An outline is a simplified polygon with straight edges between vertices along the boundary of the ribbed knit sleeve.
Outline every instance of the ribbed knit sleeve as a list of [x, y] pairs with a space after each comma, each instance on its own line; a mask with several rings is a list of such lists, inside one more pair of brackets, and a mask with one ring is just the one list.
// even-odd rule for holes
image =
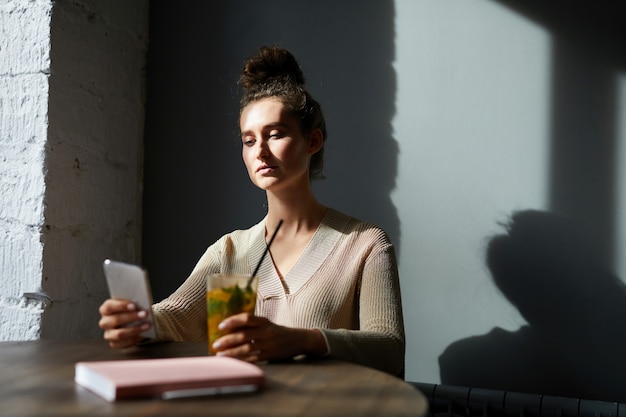
[[217, 251], [218, 242], [209, 248], [202, 257], [188, 278], [176, 291], [163, 301], [153, 305], [153, 312], [158, 340], [167, 341], [189, 341], [198, 342], [207, 340], [206, 303], [206, 277], [209, 273], [219, 271]]
[[[224, 236], [208, 248], [198, 262], [190, 275], [180, 287], [167, 298], [153, 306], [153, 311], [157, 334], [157, 341], [207, 341], [206, 279], [210, 273], [237, 273], [248, 274], [252, 273], [249, 259], [260, 258], [264, 248], [264, 240], [259, 244], [259, 236], [263, 236], [264, 225], [260, 223], [250, 229], [243, 231], [235, 231]], [[251, 236], [255, 236], [256, 245], [250, 245]]]
[[368, 255], [363, 266], [363, 271], [358, 299], [359, 303], [359, 325], [357, 329], [322, 329], [327, 340], [331, 355], [337, 358], [370, 366], [395, 375], [402, 375], [404, 371], [405, 345], [405, 340], [399, 283], [393, 246], [385, 242], [386, 238], [380, 235], [376, 241], [376, 250]]

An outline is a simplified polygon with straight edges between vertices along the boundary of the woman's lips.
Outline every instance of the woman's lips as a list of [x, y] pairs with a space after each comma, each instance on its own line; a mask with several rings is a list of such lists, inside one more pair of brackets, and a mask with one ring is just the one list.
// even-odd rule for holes
[[261, 174], [265, 174], [269, 173], [275, 169], [275, 166], [263, 165], [257, 168], [256, 172]]

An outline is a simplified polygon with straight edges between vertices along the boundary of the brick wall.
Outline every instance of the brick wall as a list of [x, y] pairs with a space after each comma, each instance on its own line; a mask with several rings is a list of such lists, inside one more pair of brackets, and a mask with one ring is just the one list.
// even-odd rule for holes
[[0, 340], [26, 340], [38, 338], [78, 338], [99, 336], [97, 307], [107, 295], [100, 264], [107, 257], [138, 262], [140, 254], [142, 157], [144, 100], [143, 93], [144, 64], [147, 45], [147, 2], [141, 1], [11, 1], [0, 0], [0, 231]]

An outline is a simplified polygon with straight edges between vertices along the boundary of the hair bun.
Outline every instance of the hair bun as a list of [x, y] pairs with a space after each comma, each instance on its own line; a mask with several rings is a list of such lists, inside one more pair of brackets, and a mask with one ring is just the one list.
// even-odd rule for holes
[[255, 86], [267, 84], [276, 81], [283, 83], [293, 83], [300, 86], [305, 85], [305, 79], [302, 71], [294, 56], [288, 51], [280, 47], [274, 46], [271, 47], [265, 46], [260, 49], [258, 53], [251, 57], [245, 62], [243, 72], [241, 76], [241, 84], [246, 89], [254, 88]]

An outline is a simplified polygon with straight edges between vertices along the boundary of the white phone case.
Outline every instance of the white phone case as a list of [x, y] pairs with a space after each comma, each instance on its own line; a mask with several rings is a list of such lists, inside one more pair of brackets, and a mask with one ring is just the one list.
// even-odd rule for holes
[[111, 299], [112, 298], [126, 299], [135, 303], [139, 309], [147, 311], [149, 316], [141, 322], [149, 322], [152, 324], [151, 328], [140, 334], [151, 339], [156, 337], [151, 307], [153, 302], [147, 272], [144, 268], [136, 265], [105, 259], [103, 267]]

